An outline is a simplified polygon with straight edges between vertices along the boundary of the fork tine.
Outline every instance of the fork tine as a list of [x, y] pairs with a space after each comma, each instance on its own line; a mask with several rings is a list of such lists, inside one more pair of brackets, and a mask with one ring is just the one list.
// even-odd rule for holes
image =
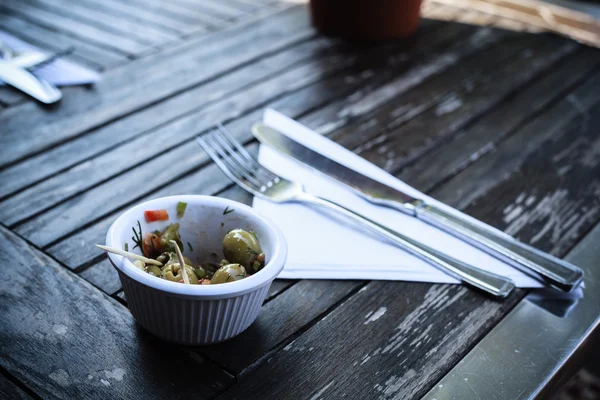
[[217, 123], [217, 127], [223, 137], [238, 150], [243, 157], [251, 164], [253, 168], [265, 178], [269, 183], [272, 181], [277, 181], [279, 177], [263, 166], [253, 157], [246, 150], [231, 134], [221, 123]]
[[216, 142], [217, 147], [217, 151], [222, 150], [223, 154], [220, 153], [225, 160], [227, 162], [239, 173], [246, 179], [253, 184], [261, 188], [267, 185], [267, 182], [263, 182], [249, 167], [247, 162], [224, 140], [218, 132], [212, 131], [209, 136], [213, 142], [213, 148]]
[[206, 134], [196, 138], [197, 141], [206, 152], [209, 156], [217, 165], [232, 181], [236, 183], [244, 189], [249, 192], [256, 195], [257, 191], [254, 187], [250, 186], [241, 175], [239, 175], [232, 170], [223, 160], [219, 155], [217, 151], [209, 141], [210, 138]]

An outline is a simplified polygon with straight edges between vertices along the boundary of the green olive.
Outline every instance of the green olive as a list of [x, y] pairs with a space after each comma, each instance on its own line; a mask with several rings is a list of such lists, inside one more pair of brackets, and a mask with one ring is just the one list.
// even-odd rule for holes
[[255, 272], [264, 266], [264, 254], [262, 257], [263, 262], [255, 263], [259, 255], [263, 254], [260, 244], [254, 232], [249, 232], [242, 229], [234, 229], [226, 234], [223, 240], [223, 252], [226, 259], [233, 263], [241, 264], [247, 270]]
[[168, 251], [172, 246], [171, 240], [175, 240], [180, 249], [183, 249], [183, 246], [179, 232], [180, 227], [179, 223], [173, 223], [168, 226], [162, 233], [160, 236], [160, 251]]
[[[181, 273], [180, 263], [172, 263], [163, 267], [161, 271], [161, 277], [164, 279], [175, 282], [180, 282], [184, 279]], [[185, 270], [191, 284], [198, 284], [198, 278], [195, 273], [193, 268], [189, 265], [185, 265]]]
[[[164, 262], [160, 260], [159, 261], [163, 262], [164, 265], [168, 265], [176, 263], [180, 263], [177, 254], [174, 252], [170, 252], [166, 253], [162, 253], [168, 255], [169, 258], [168, 258], [166, 262]], [[183, 255], [184, 263], [187, 265], [193, 266], [193, 262], [187, 257]]]
[[199, 265], [194, 271], [199, 280], [205, 278], [206, 274], [206, 271]]
[[161, 275], [161, 270], [158, 266], [154, 265], [150, 265], [146, 267], [146, 272], [153, 276], [160, 277]]
[[236, 281], [248, 277], [245, 269], [242, 265], [238, 264], [230, 264], [222, 267], [217, 270], [214, 274], [211, 280], [211, 284], [219, 284]]

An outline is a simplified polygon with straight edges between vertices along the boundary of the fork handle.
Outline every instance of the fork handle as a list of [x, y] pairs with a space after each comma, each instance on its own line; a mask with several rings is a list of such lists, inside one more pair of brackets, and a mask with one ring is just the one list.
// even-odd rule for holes
[[515, 285], [510, 279], [475, 267], [453, 258], [430, 247], [416, 241], [400, 233], [330, 200], [304, 193], [296, 197], [296, 201], [308, 203], [332, 209], [358, 222], [390, 240], [412, 254], [420, 258], [449, 275], [471, 286], [497, 297], [505, 297], [514, 289]]

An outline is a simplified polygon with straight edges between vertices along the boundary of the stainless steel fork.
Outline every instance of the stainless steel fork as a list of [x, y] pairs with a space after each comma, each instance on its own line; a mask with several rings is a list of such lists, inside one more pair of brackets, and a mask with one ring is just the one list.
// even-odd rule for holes
[[217, 128], [206, 134], [196, 138], [198, 142], [226, 175], [244, 189], [252, 194], [277, 203], [294, 202], [306, 203], [331, 209], [367, 227], [391, 241], [408, 252], [420, 258], [449, 275], [458, 279], [465, 283], [498, 297], [505, 297], [514, 289], [515, 285], [510, 279], [475, 267], [455, 259], [432, 248], [416, 241], [390, 228], [330, 200], [312, 195], [305, 191], [302, 184], [285, 179], [264, 167], [247, 152], [220, 123]]

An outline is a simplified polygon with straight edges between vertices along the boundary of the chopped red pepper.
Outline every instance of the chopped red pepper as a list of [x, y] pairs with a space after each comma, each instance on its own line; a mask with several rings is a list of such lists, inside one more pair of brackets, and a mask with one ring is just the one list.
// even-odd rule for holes
[[161, 221], [170, 219], [166, 209], [161, 209], [159, 210], [150, 210], [144, 211], [144, 215], [147, 222]]

